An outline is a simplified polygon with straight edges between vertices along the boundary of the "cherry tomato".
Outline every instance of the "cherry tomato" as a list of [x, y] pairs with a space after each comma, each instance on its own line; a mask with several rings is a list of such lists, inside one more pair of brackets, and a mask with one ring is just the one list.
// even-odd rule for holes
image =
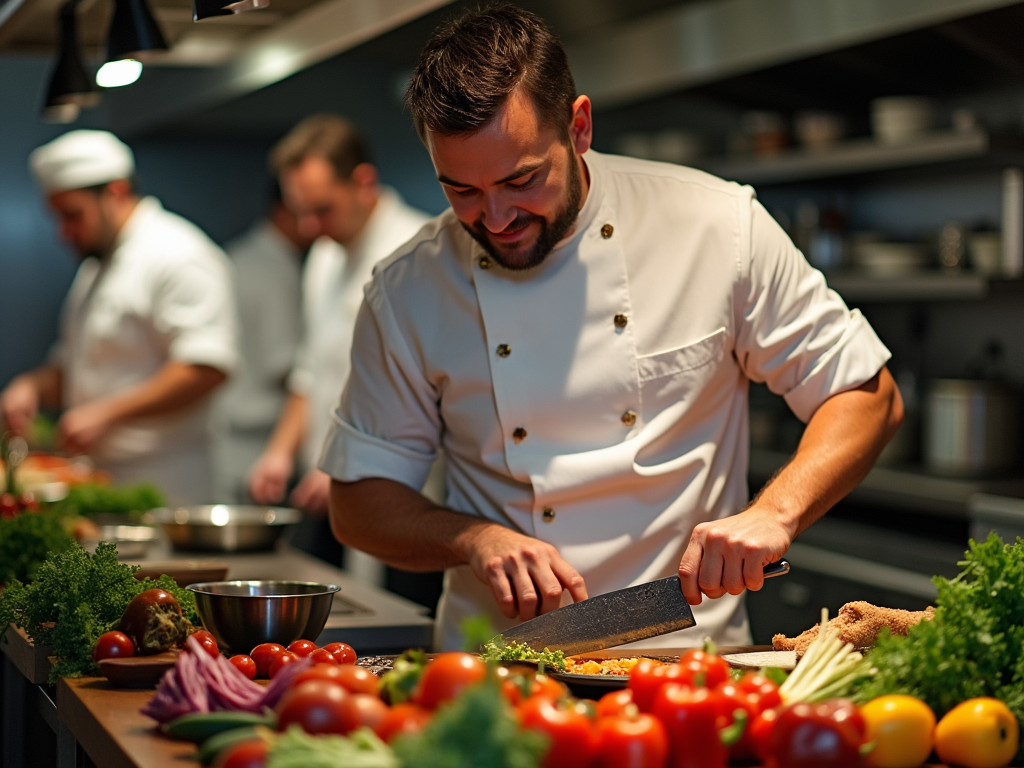
[[[377, 694], [378, 680], [376, 676], [364, 667], [352, 665], [337, 666], [338, 671], [337, 682], [351, 693], [368, 694]], [[334, 668], [326, 665], [327, 670]]]
[[342, 721], [346, 733], [363, 726], [376, 730], [390, 708], [377, 695], [358, 693], [349, 695], [342, 704], [342, 710], [343, 714]]
[[21, 506], [14, 494], [8, 493], [4, 493], [0, 495], [0, 517], [7, 519], [15, 517], [20, 510], [21, 512]]
[[606, 693], [597, 703], [597, 718], [620, 716], [624, 714], [630, 706], [636, 706], [633, 702], [633, 690], [626, 688]]
[[404, 702], [389, 709], [374, 729], [377, 736], [384, 741], [389, 743], [400, 735], [406, 735], [420, 732], [431, 719], [431, 712], [417, 705], [408, 702]]
[[236, 744], [226, 749], [219, 755], [213, 764], [213, 768], [265, 768], [268, 751], [268, 743], [261, 739], [255, 739]]
[[212, 634], [205, 630], [198, 630], [191, 634], [201, 646], [204, 651], [215, 659], [219, 654], [219, 649], [216, 640]]
[[346, 716], [342, 705], [350, 695], [339, 686], [326, 681], [310, 681], [294, 687], [282, 698], [276, 709], [278, 719], [277, 730], [284, 731], [292, 724], [297, 724], [309, 734], [345, 734]]
[[[685, 652], [679, 659], [679, 663], [692, 669], [691, 662], [697, 662], [704, 674], [703, 686], [710, 688], [714, 688], [729, 679], [729, 667], [727, 662], [719, 656], [707, 653], [699, 649], [692, 649]], [[690, 684], [697, 684], [700, 680], [692, 680]]]
[[759, 696], [759, 712], [776, 707], [781, 704], [781, 697], [778, 691], [778, 685], [765, 676], [759, 673], [750, 672], [744, 675], [738, 683], [739, 688], [746, 692], [755, 694]]
[[513, 706], [517, 706], [526, 698], [541, 696], [557, 699], [569, 695], [569, 690], [564, 684], [546, 675], [535, 673], [524, 673], [526, 674], [506, 675], [502, 681], [502, 690], [506, 697]]
[[229, 660], [244, 676], [251, 680], [256, 678], [257, 673], [257, 669], [255, 661], [249, 656], [240, 654], [229, 657]]
[[633, 693], [633, 700], [641, 712], [650, 712], [655, 696], [662, 686], [670, 682], [687, 684], [693, 679], [692, 671], [680, 664], [664, 664], [654, 661], [644, 659], [634, 666], [629, 678], [628, 687]]
[[249, 654], [256, 664], [258, 677], [264, 678], [268, 677], [271, 664], [282, 654], [287, 651], [284, 647], [275, 643], [265, 643], [257, 646]]
[[591, 722], [587, 716], [573, 708], [560, 708], [549, 698], [539, 696], [527, 699], [517, 710], [523, 727], [543, 734], [549, 738], [550, 745], [542, 763], [543, 768], [591, 768], [597, 748], [597, 738]]
[[300, 639], [294, 641], [287, 646], [287, 650], [292, 652], [302, 659], [308, 656], [318, 649], [315, 643], [304, 639]]
[[623, 717], [605, 717], [598, 719], [596, 727], [597, 751], [596, 768], [663, 768], [666, 764], [668, 753], [668, 736], [662, 723], [650, 714], [638, 714], [635, 718]]
[[92, 652], [92, 658], [95, 663], [103, 659], [130, 657], [135, 654], [135, 648], [130, 638], [125, 634], [119, 631], [111, 631], [100, 635]]
[[357, 660], [357, 655], [354, 649], [350, 645], [340, 642], [337, 642], [324, 645], [324, 650], [326, 650], [334, 656], [336, 661], [340, 664], [355, 664]]
[[322, 664], [313, 666], [303, 670], [297, 674], [292, 684], [294, 687], [304, 682], [315, 680], [322, 680], [345, 687], [342, 682], [343, 675], [340, 671], [340, 667], [335, 664]]
[[286, 651], [278, 656], [271, 664], [269, 670], [269, 678], [273, 679], [283, 667], [289, 664], [298, 662], [300, 658], [290, 651]]
[[309, 657], [314, 665], [321, 664], [338, 665], [338, 661], [336, 659], [327, 649], [320, 648], [310, 652]]
[[466, 688], [484, 679], [486, 672], [486, 665], [479, 657], [466, 653], [453, 652], [440, 654], [424, 668], [423, 673], [413, 699], [417, 703], [429, 709], [434, 709], [441, 704], [455, 698]]
[[39, 511], [40, 507], [38, 499], [33, 491], [26, 490], [22, 492], [18, 498], [18, 502], [25, 511], [35, 512]]

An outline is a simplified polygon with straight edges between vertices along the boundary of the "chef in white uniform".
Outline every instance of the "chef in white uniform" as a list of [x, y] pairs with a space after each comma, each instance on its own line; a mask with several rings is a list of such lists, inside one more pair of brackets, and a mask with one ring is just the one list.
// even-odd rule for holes
[[[318, 238], [310, 250], [303, 273], [302, 291], [305, 332], [288, 384], [290, 393], [274, 433], [249, 477], [252, 497], [262, 503], [279, 502], [297, 465], [303, 476], [289, 498], [292, 504], [325, 521], [329, 494], [330, 478], [316, 467], [330, 418], [348, 375], [352, 334], [363, 291], [375, 264], [416, 234], [429, 217], [407, 205], [393, 189], [380, 184], [363, 139], [353, 124], [336, 115], [314, 115], [296, 126], [271, 152], [272, 170], [278, 175], [286, 202], [298, 216], [301, 232]], [[377, 564], [364, 560], [357, 564], [358, 552], [346, 565], [358, 575], [379, 583], [382, 573]], [[319, 536], [333, 544], [326, 521]]]
[[110, 472], [115, 483], [153, 482], [172, 504], [205, 503], [211, 500], [212, 486], [207, 428], [212, 392], [233, 368], [236, 359], [235, 318], [228, 262], [223, 252], [194, 225], [164, 209], [155, 197], [138, 198], [133, 190], [134, 159], [131, 150], [111, 133], [85, 130], [68, 133], [33, 152], [29, 162], [58, 220], [61, 233], [83, 259], [63, 308], [59, 339], [46, 364], [15, 378], [0, 396], [4, 417], [15, 431], [25, 430], [40, 405], [63, 412], [58, 425], [64, 448], [91, 456], [99, 467]]
[[249, 503], [251, 499], [248, 489], [249, 473], [270, 439], [288, 396], [287, 382], [302, 337], [303, 321], [301, 290], [303, 261], [313, 240], [299, 230], [297, 217], [283, 202], [276, 183], [274, 198], [268, 215], [252, 225], [248, 231], [224, 246], [234, 268], [234, 287], [239, 316], [239, 362], [236, 372], [217, 395], [214, 418], [213, 440], [216, 501], [228, 503]]
[[[461, 618], [486, 611], [500, 630], [571, 601], [678, 573], [698, 627], [654, 640], [663, 645], [697, 644], [707, 634], [724, 643], [750, 642], [742, 593], [761, 588], [763, 566], [782, 557], [794, 538], [858, 483], [903, 417], [899, 395], [884, 365], [890, 355], [860, 313], [848, 309], [756, 200], [751, 189], [682, 167], [598, 154], [590, 149], [592, 126], [589, 98], [576, 93], [563, 47], [536, 16], [508, 6], [471, 12], [444, 27], [427, 43], [406, 99], [452, 207], [376, 269], [357, 323], [350, 380], [334, 419], [320, 467], [332, 475], [331, 519], [338, 539], [404, 569], [448, 569], [437, 621], [437, 647], [457, 648]], [[767, 382], [808, 425], [796, 456], [751, 503], [746, 485], [749, 381]], [[415, 492], [439, 447], [449, 456], [447, 504], [434, 504]]]

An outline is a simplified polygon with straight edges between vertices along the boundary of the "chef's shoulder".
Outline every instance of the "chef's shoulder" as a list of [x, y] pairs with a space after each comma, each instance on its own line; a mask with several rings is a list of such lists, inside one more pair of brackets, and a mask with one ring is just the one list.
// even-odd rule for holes
[[144, 264], [147, 271], [155, 280], [181, 278], [190, 275], [201, 276], [201, 281], [209, 281], [209, 289], [217, 289], [228, 286], [231, 280], [232, 268], [230, 260], [222, 248], [215, 243], [202, 229], [182, 216], [163, 209], [156, 200], [149, 198], [142, 202], [149, 204], [142, 225], [135, 230], [126, 245], [140, 265]]
[[416, 234], [375, 266], [371, 285], [395, 295], [411, 292], [419, 293], [430, 288], [442, 291], [452, 284], [470, 284], [470, 262], [475, 243], [460, 224], [452, 211], [449, 209], [422, 225]]

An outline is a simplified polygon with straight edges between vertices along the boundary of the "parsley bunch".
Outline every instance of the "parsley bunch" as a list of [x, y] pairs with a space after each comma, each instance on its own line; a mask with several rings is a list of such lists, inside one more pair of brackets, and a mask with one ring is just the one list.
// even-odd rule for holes
[[0, 584], [15, 580], [28, 581], [50, 552], [62, 552], [74, 546], [74, 540], [67, 530], [62, 515], [48, 510], [36, 512], [24, 512], [10, 519], [0, 519]]
[[1005, 545], [994, 532], [983, 543], [971, 542], [959, 575], [951, 581], [938, 576], [934, 580], [938, 588], [935, 618], [912, 627], [906, 637], [883, 635], [867, 658], [876, 672], [849, 692], [856, 700], [864, 702], [885, 694], [900, 693], [912, 695], [924, 700], [939, 718], [962, 701], [979, 696], [991, 696], [1006, 703], [1020, 722], [1024, 722], [1024, 539]]
[[37, 570], [33, 581], [27, 586], [16, 580], [9, 583], [0, 598], [0, 628], [14, 623], [23, 628], [34, 644], [51, 648], [58, 659], [50, 677], [96, 674], [98, 670], [91, 658], [92, 650], [100, 634], [117, 628], [124, 610], [135, 596], [145, 590], [160, 587], [175, 596], [186, 619], [196, 625], [199, 621], [192, 593], [178, 587], [169, 576], [139, 581], [133, 575], [140, 567], [118, 563], [116, 545], [101, 541], [93, 555], [76, 545], [62, 552], [50, 554]]

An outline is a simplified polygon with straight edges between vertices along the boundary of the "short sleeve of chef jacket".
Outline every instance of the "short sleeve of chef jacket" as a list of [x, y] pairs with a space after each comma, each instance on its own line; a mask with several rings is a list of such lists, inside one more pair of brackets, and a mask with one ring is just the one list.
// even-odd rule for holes
[[[827, 398], [865, 383], [879, 372], [891, 355], [859, 311], [849, 309], [838, 294], [829, 289], [821, 272], [813, 268], [747, 188], [737, 188], [731, 199], [736, 208], [736, 259], [721, 259], [722, 268], [735, 269], [732, 301], [734, 334], [733, 354], [749, 380], [766, 383], [770, 390], [784, 397], [792, 411], [805, 423]], [[397, 321], [384, 281], [379, 273], [368, 286], [355, 330], [352, 371], [340, 405], [334, 415], [319, 467], [336, 479], [349, 482], [370, 477], [392, 479], [417, 489], [423, 484], [438, 448], [442, 426], [438, 413], [438, 393], [423, 374], [418, 360]], [[424, 327], [444, 320], [425, 315], [420, 319]]]

